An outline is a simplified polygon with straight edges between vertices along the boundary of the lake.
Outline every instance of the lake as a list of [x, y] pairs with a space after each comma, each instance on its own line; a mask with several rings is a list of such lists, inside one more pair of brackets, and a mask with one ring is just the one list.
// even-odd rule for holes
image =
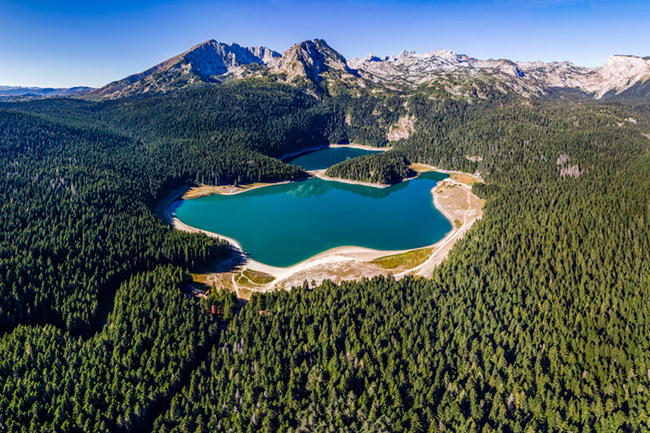
[[[252, 259], [271, 266], [284, 267], [291, 266], [329, 249], [341, 246], [357, 246], [380, 250], [400, 250], [424, 247], [433, 244], [443, 238], [452, 228], [450, 223], [433, 205], [432, 188], [448, 175], [436, 172], [427, 172], [415, 179], [385, 188], [378, 188], [312, 178], [303, 181], [260, 188], [233, 195], [214, 195], [183, 201], [173, 212], [185, 224], [236, 239]], [[329, 151], [344, 148], [318, 150], [329, 157]]]
[[340, 162], [357, 157], [380, 152], [380, 151], [356, 148], [348, 147], [330, 147], [289, 157], [283, 159], [284, 162], [301, 167], [307, 171], [320, 170], [324, 170]]

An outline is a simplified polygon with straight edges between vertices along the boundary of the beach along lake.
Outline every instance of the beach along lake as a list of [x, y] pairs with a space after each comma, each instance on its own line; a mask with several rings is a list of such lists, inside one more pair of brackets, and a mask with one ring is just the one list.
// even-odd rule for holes
[[373, 187], [312, 178], [299, 182], [268, 186], [232, 195], [214, 195], [183, 201], [174, 211], [175, 216], [185, 224], [232, 238], [238, 241], [244, 250], [249, 252], [252, 259], [265, 264], [278, 267], [291, 266], [329, 249], [342, 246], [357, 246], [380, 250], [403, 250], [429, 246], [443, 238], [452, 228], [450, 223], [433, 205], [432, 190], [437, 182], [449, 176], [443, 173], [427, 172], [415, 179], [384, 188]]

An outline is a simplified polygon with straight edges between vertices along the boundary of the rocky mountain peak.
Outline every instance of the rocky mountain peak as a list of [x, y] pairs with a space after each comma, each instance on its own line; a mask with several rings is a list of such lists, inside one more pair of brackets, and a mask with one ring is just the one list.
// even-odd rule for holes
[[390, 81], [394, 79], [414, 85], [418, 85], [430, 79], [432, 74], [439, 72], [450, 72], [468, 65], [463, 64], [456, 53], [450, 50], [440, 49], [439, 50], [422, 54], [412, 51], [405, 50], [396, 56], [389, 56], [382, 59], [370, 54], [362, 59], [352, 58], [348, 63], [350, 67], [359, 71], [373, 81]]
[[448, 61], [454, 63], [458, 63], [458, 57], [455, 51], [451, 50], [440, 49], [430, 53], [426, 53], [436, 57], [447, 60]]
[[323, 73], [329, 71], [335, 70], [351, 73], [348, 67], [346, 59], [339, 53], [333, 49], [323, 39], [316, 39], [312, 41], [305, 41], [295, 45], [283, 53], [281, 58], [276, 62], [273, 71], [277, 73], [285, 73], [288, 81], [292, 81], [295, 77], [305, 77], [315, 81], [319, 81]]
[[642, 79], [650, 76], [650, 60], [634, 56], [612, 55], [601, 68], [601, 73], [605, 79], [613, 78], [617, 77], [630, 79], [637, 78]]
[[425, 84], [439, 93], [467, 97], [486, 95], [493, 91], [517, 93], [526, 96], [546, 94], [554, 88], [572, 88], [599, 99], [618, 96], [630, 89], [635, 89], [625, 94], [643, 100], [650, 95], [650, 58], [620, 55], [611, 56], [603, 66], [596, 68], [585, 68], [569, 62], [516, 62], [505, 59], [482, 60], [444, 49], [423, 53], [405, 50], [395, 56], [380, 57], [371, 53], [361, 59], [355, 58], [348, 61], [321, 38], [298, 43], [281, 54], [264, 47], [244, 47], [234, 43], [228, 44], [210, 40], [197, 45], [185, 52], [138, 74], [135, 74], [88, 93], [88, 98], [113, 98], [146, 93], [162, 93], [194, 85], [200, 85], [255, 75], [273, 75], [279, 80], [298, 83], [305, 79], [313, 82], [344, 80], [364, 87], [371, 82], [382, 85], [415, 87]]
[[273, 51], [265, 47], [253, 47], [251, 48], [243, 47], [235, 43], [226, 44], [218, 42], [214, 40], [210, 40], [194, 47], [185, 53], [181, 55], [185, 62], [190, 65], [190, 70], [204, 77], [215, 76], [222, 75], [231, 71], [236, 68], [254, 63], [265, 64], [273, 63], [276, 59], [281, 57], [280, 54]]
[[599, 73], [601, 85], [597, 91], [596, 98], [600, 98], [611, 92], [618, 94], [632, 87], [640, 82], [644, 82], [650, 78], [650, 60], [635, 56], [613, 55], [606, 62], [603, 66], [597, 69]]
[[132, 75], [121, 80], [109, 84], [88, 94], [92, 98], [114, 98], [136, 94], [152, 92], [163, 92], [179, 88], [196, 83], [217, 81], [216, 77], [229, 73], [236, 73], [247, 65], [256, 64], [271, 66], [282, 56], [278, 53], [265, 47], [243, 47], [235, 43], [226, 44], [213, 40], [208, 40], [191, 48], [187, 51], [163, 62], [141, 73]]
[[370, 62], [377, 62], [382, 61], [382, 59], [378, 57], [371, 53], [370, 52], [367, 56], [362, 59], [363, 61]]

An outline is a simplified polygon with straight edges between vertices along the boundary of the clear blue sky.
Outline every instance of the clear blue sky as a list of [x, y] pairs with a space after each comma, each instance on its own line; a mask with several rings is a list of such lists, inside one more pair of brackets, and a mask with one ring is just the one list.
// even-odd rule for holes
[[514, 60], [568, 60], [583, 66], [600, 66], [613, 54], [650, 55], [650, 0], [428, 0], [338, 0], [334, 1], [290, 0], [243, 0], [228, 2], [197, 0], [156, 1], [140, 0], [95, 1], [83, 0], [1, 0], [0, 5], [0, 85], [63, 87], [82, 85], [97, 87], [143, 70], [209, 39], [249, 46], [262, 45], [281, 52], [304, 40], [322, 38], [347, 58], [362, 57], [371, 52], [380, 56], [397, 54], [405, 49], [423, 52], [444, 48], [479, 58], [506, 58]]

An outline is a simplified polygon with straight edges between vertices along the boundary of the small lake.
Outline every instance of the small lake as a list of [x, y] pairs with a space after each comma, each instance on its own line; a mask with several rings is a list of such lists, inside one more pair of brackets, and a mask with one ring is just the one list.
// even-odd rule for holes
[[350, 159], [370, 154], [377, 153], [382, 151], [371, 150], [348, 147], [330, 147], [290, 157], [284, 158], [284, 162], [301, 167], [307, 171], [320, 170], [324, 170], [340, 162]]
[[[304, 181], [265, 187], [233, 195], [214, 195], [183, 201], [173, 212], [185, 224], [236, 239], [245, 251], [250, 251], [252, 259], [272, 266], [285, 267], [293, 265], [331, 248], [350, 245], [382, 250], [399, 250], [425, 247], [442, 239], [452, 228], [450, 223], [433, 205], [432, 190], [438, 181], [449, 176], [442, 173], [431, 172], [421, 174], [418, 178], [386, 188], [377, 188], [312, 178]], [[347, 148], [333, 148], [311, 153], [318, 153]], [[296, 163], [297, 157], [290, 163]]]

